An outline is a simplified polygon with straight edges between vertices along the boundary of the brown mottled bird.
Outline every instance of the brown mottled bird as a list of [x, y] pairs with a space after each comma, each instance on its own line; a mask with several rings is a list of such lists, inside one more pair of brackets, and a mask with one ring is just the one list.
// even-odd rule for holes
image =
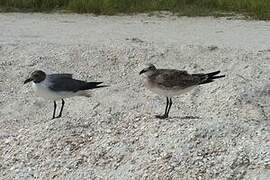
[[152, 91], [153, 92], [160, 95], [166, 96], [167, 103], [166, 104], [165, 113], [162, 115], [158, 115], [155, 117], [163, 119], [168, 117], [170, 109], [172, 105], [172, 97], [175, 96], [180, 95], [189, 91], [195, 87], [196, 87], [202, 84], [206, 84], [212, 82], [216, 79], [225, 77], [225, 75], [218, 75], [221, 71], [217, 71], [209, 73], [203, 74], [205, 73], [195, 74], [190, 74], [186, 71], [184, 71], [173, 69], [157, 69], [153, 64], [149, 64], [147, 68], [143, 69], [139, 74], [144, 74], [146, 75], [146, 79], [145, 83], [146, 87]]

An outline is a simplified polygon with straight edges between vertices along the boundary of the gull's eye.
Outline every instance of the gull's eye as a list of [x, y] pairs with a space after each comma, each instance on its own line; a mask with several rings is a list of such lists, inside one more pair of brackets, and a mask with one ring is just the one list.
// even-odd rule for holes
[[34, 78], [38, 78], [40, 76], [38, 74], [34, 74], [33, 77]]

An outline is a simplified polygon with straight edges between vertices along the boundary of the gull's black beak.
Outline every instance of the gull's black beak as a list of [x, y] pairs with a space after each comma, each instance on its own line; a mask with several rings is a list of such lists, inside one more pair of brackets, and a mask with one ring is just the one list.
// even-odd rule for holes
[[28, 83], [34, 80], [31, 78], [28, 79], [27, 78], [24, 82], [24, 84]]
[[141, 72], [140, 70], [139, 76], [140, 75], [146, 72], [146, 70], [144, 68]]

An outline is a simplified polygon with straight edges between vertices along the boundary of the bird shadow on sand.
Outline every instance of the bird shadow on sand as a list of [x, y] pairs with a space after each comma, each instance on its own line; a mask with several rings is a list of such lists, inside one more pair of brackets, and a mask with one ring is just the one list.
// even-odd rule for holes
[[173, 117], [169, 117], [169, 119], [203, 119], [201, 117], [197, 116], [171, 116]]

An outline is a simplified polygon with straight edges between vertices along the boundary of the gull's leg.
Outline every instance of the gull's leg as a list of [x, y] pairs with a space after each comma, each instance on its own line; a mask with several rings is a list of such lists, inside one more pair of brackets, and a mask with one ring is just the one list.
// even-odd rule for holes
[[57, 106], [56, 101], [54, 101], [54, 107], [52, 120], [53, 118], [54, 120], [56, 111]]
[[62, 104], [59, 115], [56, 117], [59, 118], [62, 116], [62, 112], [65, 104], [65, 102], [62, 98]]
[[171, 109], [172, 103], [172, 98], [170, 98], [169, 100], [169, 104], [166, 114], [165, 112], [166, 116], [167, 117], [168, 117], [170, 109]]
[[168, 117], [167, 110], [168, 112], [169, 103], [169, 99], [170, 98], [166, 97], [166, 106], [164, 115], [158, 115], [155, 117], [162, 119], [164, 119]]

